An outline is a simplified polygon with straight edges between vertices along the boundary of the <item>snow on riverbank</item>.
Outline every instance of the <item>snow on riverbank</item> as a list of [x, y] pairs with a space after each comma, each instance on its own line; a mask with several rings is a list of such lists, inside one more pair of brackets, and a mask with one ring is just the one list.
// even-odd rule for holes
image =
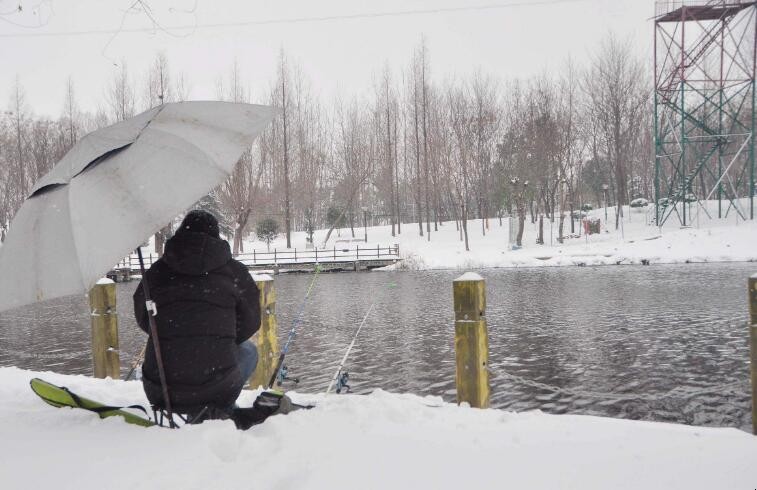
[[[493, 488], [564, 489], [753, 489], [757, 481], [757, 437], [734, 429], [719, 429], [579, 416], [480, 410], [442, 403], [439, 399], [377, 392], [367, 396], [337, 395], [328, 397], [299, 395], [319, 404], [315, 409], [272, 418], [247, 432], [236, 431], [231, 423], [215, 421], [174, 431], [128, 425], [116, 418], [101, 420], [87, 411], [51, 408], [32, 393], [27, 383], [35, 375], [70, 388], [82, 395], [112, 404], [145, 403], [140, 383], [25, 371], [15, 368], [0, 368], [0, 435], [0, 481], [3, 489], [47, 488], [70, 489], [246, 488], [279, 489]], [[253, 394], [245, 391], [239, 404], [251, 403]]]
[[[334, 232], [327, 246], [372, 248], [398, 243], [403, 261], [398, 267], [408, 269], [471, 269], [487, 267], [506, 267], [704, 262], [757, 261], [757, 223], [739, 219], [733, 208], [726, 219], [711, 219], [703, 212], [695, 213], [692, 228], [682, 228], [675, 215], [671, 216], [662, 229], [651, 225], [653, 208], [626, 208], [622, 230], [614, 229], [614, 208], [607, 209], [611, 225], [606, 227], [604, 208], [590, 212], [589, 217], [601, 219], [601, 234], [567, 238], [563, 244], [558, 244], [558, 224], [544, 220], [544, 245], [536, 245], [537, 225], [527, 220], [523, 240], [523, 249], [509, 251], [508, 242], [509, 230], [507, 217], [500, 223], [498, 219], [491, 219], [485, 237], [482, 232], [481, 220], [471, 220], [468, 224], [470, 251], [466, 251], [454, 222], [445, 222], [436, 233], [432, 223], [431, 241], [419, 236], [418, 223], [403, 223], [401, 236], [391, 237], [391, 226], [368, 227], [368, 243], [363, 242], [363, 227], [355, 227], [355, 240], [348, 229], [342, 229], [339, 236]], [[305, 248], [305, 232], [295, 232], [292, 245], [300, 250]], [[245, 250], [265, 250], [265, 243], [252, 241], [245, 244]], [[271, 249], [284, 250], [286, 243], [283, 236], [271, 243]], [[320, 245], [327, 231], [318, 229], [315, 233], [315, 242]], [[708, 204], [710, 216], [717, 217], [717, 203], [713, 201]], [[564, 225], [565, 234], [570, 235], [570, 223], [567, 219]], [[747, 200], [742, 200], [742, 208], [747, 209]], [[580, 224], [576, 222], [576, 236]]]

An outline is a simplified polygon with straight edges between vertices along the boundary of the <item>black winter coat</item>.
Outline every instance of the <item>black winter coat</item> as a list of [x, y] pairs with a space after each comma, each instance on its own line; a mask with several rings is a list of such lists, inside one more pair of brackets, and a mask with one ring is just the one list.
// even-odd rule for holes
[[[237, 363], [237, 345], [247, 340], [260, 328], [259, 290], [244, 264], [233, 259], [227, 242], [204, 233], [181, 231], [167, 241], [164, 255], [145, 273], [151, 296], [157, 307], [156, 323], [172, 408], [176, 411], [210, 405], [224, 408], [234, 403], [244, 383]], [[152, 340], [149, 339], [143, 367], [143, 385], [149, 401], [154, 405], [163, 407], [163, 397]], [[141, 282], [134, 295], [135, 316], [141, 329], [149, 333], [149, 324]]]

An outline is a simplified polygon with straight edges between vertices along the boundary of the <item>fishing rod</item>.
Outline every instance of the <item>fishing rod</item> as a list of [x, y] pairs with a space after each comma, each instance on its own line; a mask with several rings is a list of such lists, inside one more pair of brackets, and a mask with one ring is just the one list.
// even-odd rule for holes
[[277, 379], [282, 368], [285, 357], [288, 352], [291, 343], [296, 335], [296, 331], [301, 321], [305, 306], [309, 298], [315, 284], [318, 276], [321, 271], [321, 267], [317, 264], [315, 269], [315, 273], [312, 279], [304, 297], [300, 304], [298, 312], [294, 320], [286, 342], [278, 358], [276, 365], [266, 389], [271, 388], [274, 386]]
[[[342, 387], [346, 386], [346, 379], [339, 378], [341, 376], [343, 367], [347, 359], [366, 320], [375, 305], [375, 300], [370, 306], [363, 318], [350, 343], [326, 391], [327, 396], [336, 382], [339, 385], [337, 389], [337, 393], [340, 393]], [[348, 379], [346, 371], [343, 376]]]
[[138, 366], [139, 366], [143, 363], [147, 345], [146, 342], [139, 354], [132, 360], [131, 367], [124, 381], [129, 381], [132, 376], [136, 370]]

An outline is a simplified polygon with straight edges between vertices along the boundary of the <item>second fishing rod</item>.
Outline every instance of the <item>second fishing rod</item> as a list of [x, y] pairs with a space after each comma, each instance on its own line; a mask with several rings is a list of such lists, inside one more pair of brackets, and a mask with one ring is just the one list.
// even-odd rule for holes
[[270, 379], [266, 388], [267, 389], [273, 388], [282, 370], [284, 360], [291, 344], [296, 334], [297, 329], [301, 323], [303, 312], [313, 290], [321, 270], [321, 268], [318, 264], [315, 269], [315, 273], [301, 302], [297, 313], [294, 319], [286, 341], [278, 358]]

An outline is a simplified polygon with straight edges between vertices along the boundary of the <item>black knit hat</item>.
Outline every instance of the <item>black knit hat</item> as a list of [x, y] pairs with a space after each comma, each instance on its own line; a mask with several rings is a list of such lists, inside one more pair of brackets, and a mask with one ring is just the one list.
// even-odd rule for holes
[[220, 238], [218, 221], [215, 216], [208, 212], [203, 210], [191, 210], [185, 217], [182, 222], [178, 231], [195, 232], [204, 233], [216, 238]]

